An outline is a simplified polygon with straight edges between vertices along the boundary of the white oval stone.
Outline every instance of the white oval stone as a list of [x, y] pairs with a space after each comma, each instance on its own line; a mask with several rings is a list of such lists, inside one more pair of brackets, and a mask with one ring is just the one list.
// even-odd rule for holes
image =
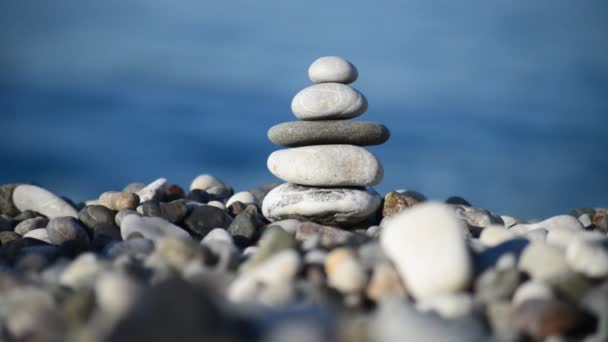
[[322, 83], [305, 88], [295, 95], [292, 101], [291, 106], [292, 111], [297, 118], [301, 120], [340, 120], [353, 118], [362, 114], [367, 110], [368, 104], [365, 96], [355, 89], [349, 86], [338, 83]]
[[226, 203], [226, 207], [228, 207], [233, 203], [237, 201], [238, 201], [244, 204], [253, 204], [257, 203], [255, 197], [251, 193], [247, 191], [242, 191], [244, 192], [239, 192], [230, 197]]
[[217, 201], [209, 201], [206, 205], [212, 206], [223, 210], [226, 210], [226, 206], [221, 202]]
[[507, 229], [502, 226], [496, 225], [491, 225], [491, 226], [484, 228], [481, 232], [479, 240], [485, 246], [492, 247], [511, 239], [517, 236], [513, 232]]
[[190, 186], [190, 190], [194, 190], [196, 189], [203, 190], [207, 190], [211, 188], [216, 186], [220, 186], [225, 187], [224, 183], [216, 177], [208, 174], [203, 174], [196, 177], [192, 182]]
[[292, 183], [286, 183], [274, 188], [265, 197], [262, 206], [262, 214], [271, 221], [278, 221], [291, 218], [311, 220], [325, 224], [343, 224], [360, 222], [378, 209], [381, 203], [381, 197], [372, 189], [324, 188], [300, 186]]
[[51, 244], [47, 229], [45, 228], [39, 228], [30, 231], [23, 235], [24, 238], [31, 238], [43, 241], [48, 243]]
[[14, 190], [12, 197], [15, 207], [21, 211], [30, 210], [40, 213], [50, 218], [69, 216], [77, 218], [78, 214], [74, 208], [64, 200], [58, 196], [43, 188], [32, 185], [19, 185]]
[[531, 242], [524, 250], [521, 255], [519, 261], [519, 269], [528, 273], [532, 279], [547, 280], [564, 274], [570, 271], [570, 269], [567, 264], [564, 253], [560, 248], [541, 242]]
[[232, 245], [233, 243], [233, 239], [226, 229], [220, 228], [214, 228], [205, 235], [205, 237], [201, 240], [201, 244], [208, 244], [214, 242], [220, 242], [227, 243]]
[[525, 301], [533, 299], [553, 299], [554, 297], [553, 291], [550, 286], [543, 282], [538, 280], [529, 280], [518, 287], [513, 296], [513, 304], [517, 305]]
[[120, 228], [122, 237], [125, 241], [132, 233], [140, 233], [146, 238], [153, 240], [159, 239], [159, 238], [172, 236], [173, 237], [190, 238], [190, 235], [185, 230], [178, 226], [173, 224], [166, 220], [159, 217], [141, 217], [137, 215], [128, 215], [122, 219]]
[[347, 84], [354, 82], [358, 76], [358, 71], [354, 65], [348, 61], [338, 56], [326, 56], [316, 59], [310, 66], [308, 70], [308, 75], [311, 81], [315, 83], [322, 83], [333, 82]]
[[381, 182], [384, 175], [383, 167], [379, 161], [372, 153], [361, 147], [350, 145], [317, 145], [279, 150], [272, 153], [269, 157], [267, 163], [268, 169], [277, 177], [287, 182], [311, 186], [372, 186]]
[[474, 308], [474, 301], [473, 296], [467, 293], [456, 293], [454, 294], [447, 294], [435, 297], [425, 299], [416, 303], [416, 307], [419, 311], [424, 312], [435, 311], [442, 317], [446, 319], [451, 319], [468, 315], [472, 313]]
[[403, 211], [393, 217], [383, 229], [380, 235], [380, 243], [386, 253], [395, 264], [410, 293], [417, 299], [425, 299], [446, 294], [455, 293], [467, 288], [471, 280], [473, 272], [472, 262], [464, 238], [464, 227], [462, 222], [450, 207], [444, 204], [436, 203], [422, 203]]

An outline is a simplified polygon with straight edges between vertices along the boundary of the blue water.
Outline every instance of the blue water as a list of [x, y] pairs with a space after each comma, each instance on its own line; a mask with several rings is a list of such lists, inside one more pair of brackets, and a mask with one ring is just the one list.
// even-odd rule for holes
[[265, 169], [266, 156], [277, 148], [266, 140], [266, 130], [274, 124], [295, 119], [289, 110], [292, 96], [310, 83], [305, 76], [308, 65], [321, 55], [343, 55], [359, 67], [360, 79], [353, 85], [367, 96], [371, 108], [361, 119], [384, 123], [393, 133], [386, 145], [370, 148], [384, 162], [385, 180], [377, 189], [381, 192], [399, 188], [416, 189], [437, 200], [458, 194], [480, 207], [523, 218], [542, 218], [583, 206], [608, 206], [608, 156], [606, 149], [608, 118], [608, 4], [602, 0], [581, 2], [545, 0], [531, 2], [483, 1], [319, 1], [285, 2], [280, 0], [215, 2], [190, 0], [180, 1], [79, 1], [43, 2], [26, 0], [0, 4], [0, 155], [0, 182], [31, 181], [80, 201], [134, 181], [147, 182], [161, 176], [186, 187], [198, 173], [213, 173], [239, 190], [277, 180]]

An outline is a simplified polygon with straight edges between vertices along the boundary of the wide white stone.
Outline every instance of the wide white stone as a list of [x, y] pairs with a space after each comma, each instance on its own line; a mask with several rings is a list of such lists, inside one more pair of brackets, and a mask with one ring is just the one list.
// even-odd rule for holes
[[358, 71], [353, 64], [343, 58], [336, 56], [326, 56], [316, 59], [310, 66], [308, 70], [308, 75], [311, 81], [315, 83], [322, 83], [333, 82], [347, 84], [354, 82], [358, 76]]
[[173, 224], [166, 220], [159, 217], [141, 217], [137, 215], [128, 215], [122, 219], [120, 229], [122, 238], [127, 239], [131, 233], [140, 233], [144, 237], [153, 240], [159, 239], [159, 238], [172, 236], [175, 237], [190, 238], [190, 235], [185, 230], [178, 226]]
[[532, 279], [545, 280], [549, 280], [571, 271], [567, 264], [563, 250], [557, 247], [541, 242], [531, 242], [524, 250], [519, 259], [519, 269], [528, 273]]
[[367, 110], [368, 104], [365, 96], [355, 89], [347, 85], [336, 83], [320, 83], [305, 88], [295, 95], [292, 101], [291, 106], [292, 111], [297, 118], [301, 120], [340, 120], [353, 118], [362, 114]]
[[216, 186], [220, 186], [225, 187], [224, 183], [216, 177], [208, 174], [201, 174], [195, 178], [192, 182], [190, 186], [190, 190], [194, 190], [196, 189], [203, 190], [207, 190], [211, 188]]
[[350, 145], [315, 145], [274, 151], [269, 157], [267, 163], [268, 169], [277, 177], [285, 181], [302, 185], [317, 186], [372, 186], [381, 182], [384, 175], [383, 167], [379, 161], [372, 153], [361, 147]]
[[101, 310], [111, 315], [120, 317], [131, 309], [141, 294], [142, 290], [141, 286], [125, 274], [117, 272], [106, 272], [100, 276], [95, 285], [95, 292], [97, 303]]
[[226, 229], [220, 228], [214, 228], [206, 234], [204, 238], [201, 240], [201, 244], [208, 244], [214, 242], [220, 242], [229, 244], [233, 245], [233, 239]]
[[256, 202], [256, 198], [250, 192], [246, 191], [242, 191], [237, 193], [230, 197], [226, 203], [226, 207], [228, 207], [233, 203], [237, 201], [238, 201], [244, 204], [255, 204]]
[[157, 198], [158, 195], [161, 189], [166, 185], [167, 181], [165, 178], [160, 178], [147, 185], [137, 193], [140, 199], [140, 203]]
[[549, 285], [542, 281], [536, 280], [529, 280], [518, 287], [514, 294], [513, 299], [513, 304], [518, 304], [523, 302], [527, 300], [536, 299], [551, 299], [555, 297], [553, 291]]
[[572, 269], [589, 277], [594, 278], [602, 278], [608, 276], [608, 239], [604, 238], [602, 239], [578, 237], [569, 243], [566, 250], [566, 260], [568, 264]]
[[45, 228], [40, 228], [29, 231], [24, 235], [22, 236], [25, 238], [31, 238], [39, 240], [46, 242], [50, 244], [50, 240], [47, 229]]
[[223, 210], [226, 210], [226, 206], [221, 202], [217, 201], [209, 201], [206, 205], [212, 206]]
[[307, 187], [290, 183], [286, 183], [272, 189], [264, 199], [262, 206], [262, 214], [271, 221], [278, 221], [291, 218], [310, 220], [327, 224], [343, 224], [360, 222], [378, 209], [381, 203], [381, 197], [372, 189], [328, 188]]
[[50, 218], [65, 216], [69, 216], [77, 218], [78, 214], [74, 208], [64, 200], [58, 196], [43, 188], [32, 185], [19, 185], [14, 190], [12, 197], [15, 207], [21, 211], [30, 210], [40, 213]]
[[436, 203], [421, 203], [394, 216], [383, 229], [380, 236], [381, 245], [388, 256], [394, 262], [410, 293], [417, 299], [427, 299], [436, 296], [458, 292], [467, 288], [471, 280], [473, 272], [472, 262], [464, 238], [464, 227], [462, 222], [450, 207], [444, 204]]

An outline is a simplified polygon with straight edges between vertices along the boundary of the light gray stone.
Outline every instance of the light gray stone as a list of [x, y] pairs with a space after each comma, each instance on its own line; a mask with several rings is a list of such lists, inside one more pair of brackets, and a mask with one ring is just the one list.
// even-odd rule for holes
[[32, 238], [43, 241], [50, 244], [51, 242], [46, 228], [37, 228], [39, 229], [34, 229], [28, 232], [22, 237], [26, 238]]
[[351, 87], [340, 83], [322, 83], [307, 87], [295, 95], [292, 101], [291, 106], [292, 111], [299, 120], [340, 120], [354, 118], [364, 113], [367, 109], [368, 105], [365, 96], [358, 91]]
[[608, 276], [608, 239], [604, 238], [600, 239], [596, 238], [590, 238], [578, 237], [569, 243], [566, 250], [566, 260], [569, 266], [574, 270], [591, 278], [603, 278]]
[[166, 185], [167, 181], [165, 178], [159, 178], [145, 186], [144, 188], [137, 192], [137, 194], [139, 197], [139, 202], [142, 203], [157, 198], [162, 188]]
[[328, 120], [326, 121], [304, 121], [286, 122], [273, 126], [268, 132], [268, 137], [271, 142], [277, 145], [289, 147], [294, 147], [314, 145], [335, 144], [346, 144], [363, 146], [370, 145], [379, 145], [385, 142], [390, 136], [389, 130], [383, 125], [371, 122], [367, 122], [346, 120]]
[[71, 205], [61, 198], [47, 190], [37, 186], [31, 185], [19, 185], [14, 189], [12, 197], [15, 207], [21, 211], [30, 210], [37, 212], [51, 218], [66, 216], [77, 217], [78, 213]]
[[519, 269], [528, 273], [533, 279], [542, 280], [548, 280], [552, 278], [558, 277], [569, 272], [570, 269], [566, 261], [564, 253], [560, 248], [540, 242], [531, 242], [524, 250], [519, 259]]
[[185, 230], [178, 226], [171, 223], [163, 218], [157, 217], [142, 217], [133, 214], [125, 217], [122, 220], [120, 228], [122, 238], [126, 240], [130, 236], [128, 235], [139, 233], [144, 237], [152, 240], [156, 240], [163, 237], [175, 237], [190, 238], [190, 235]]
[[473, 273], [473, 265], [464, 238], [464, 228], [462, 222], [448, 205], [437, 203], [421, 203], [395, 215], [383, 228], [380, 238], [381, 245], [388, 256], [395, 264], [410, 293], [417, 299], [423, 299], [446, 294], [455, 293], [467, 288], [471, 281]]
[[35, 217], [24, 220], [15, 226], [14, 230], [17, 234], [24, 235], [31, 231], [35, 229], [42, 228], [46, 228], [49, 221], [46, 217]]
[[373, 189], [335, 188], [317, 188], [301, 186], [290, 183], [286, 183], [275, 188], [268, 193], [263, 202], [262, 211], [265, 217], [272, 221], [277, 221], [291, 218], [319, 222], [325, 224], [348, 224], [361, 222], [378, 209], [381, 203], [381, 198]]
[[322, 83], [333, 82], [347, 84], [354, 82], [358, 76], [358, 71], [353, 64], [343, 58], [336, 56], [326, 56], [324, 57], [320, 57], [311, 64], [308, 70], [308, 76], [313, 83]]
[[372, 186], [378, 184], [382, 181], [384, 174], [382, 165], [372, 153], [361, 147], [350, 145], [315, 145], [274, 151], [269, 157], [267, 163], [268, 169], [277, 177], [287, 182], [311, 186]]
[[516, 305], [524, 302], [528, 300], [537, 299], [551, 299], [556, 298], [551, 287], [542, 281], [538, 280], [529, 280], [520, 285], [515, 292], [513, 296], [513, 304]]
[[483, 228], [488, 227], [492, 225], [505, 225], [501, 217], [492, 213], [486, 209], [478, 208], [462, 205], [451, 205], [451, 206], [459, 217], [466, 222], [469, 226], [479, 228]]
[[67, 241], [77, 241], [88, 244], [89, 240], [87, 232], [77, 219], [70, 217], [57, 217], [50, 220], [46, 229], [48, 233], [48, 236], [52, 244], [59, 245]]
[[455, 293], [453, 294], [447, 294], [422, 300], [416, 303], [417, 309], [422, 312], [436, 312], [440, 316], [447, 319], [452, 319], [457, 317], [468, 316], [474, 311], [474, 300], [473, 296], [467, 293]]
[[220, 186], [225, 187], [225, 184], [215, 176], [207, 174], [201, 174], [195, 178], [192, 182], [190, 186], [190, 190], [196, 190], [194, 189], [203, 190], [207, 190], [213, 187]]
[[142, 293], [142, 287], [136, 282], [124, 273], [114, 272], [106, 272], [100, 276], [95, 285], [95, 291], [96, 301], [100, 309], [104, 312], [114, 317], [120, 317], [129, 311], [133, 306]]
[[233, 203], [237, 201], [247, 205], [248, 204], [256, 204], [257, 202], [255, 197], [250, 192], [246, 191], [242, 191], [235, 194], [230, 197], [224, 206], [228, 207]]
[[495, 246], [506, 241], [515, 237], [516, 235], [511, 231], [505, 228], [501, 225], [492, 225], [485, 228], [481, 232], [479, 240], [484, 246], [491, 247]]
[[85, 253], [80, 255], [61, 273], [60, 280], [60, 284], [73, 288], [92, 287], [101, 273], [105, 270], [110, 267], [110, 264], [97, 258], [94, 253]]

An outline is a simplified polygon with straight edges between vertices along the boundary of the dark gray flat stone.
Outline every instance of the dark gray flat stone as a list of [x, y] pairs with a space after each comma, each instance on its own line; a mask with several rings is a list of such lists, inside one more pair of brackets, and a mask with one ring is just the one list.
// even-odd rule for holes
[[268, 137], [274, 144], [287, 147], [294, 147], [311, 145], [332, 144], [347, 144], [363, 146], [372, 145], [378, 145], [384, 143], [390, 136], [389, 130], [383, 125], [371, 122], [343, 120], [328, 120], [326, 121], [297, 121], [281, 123], [272, 127], [268, 132]]

